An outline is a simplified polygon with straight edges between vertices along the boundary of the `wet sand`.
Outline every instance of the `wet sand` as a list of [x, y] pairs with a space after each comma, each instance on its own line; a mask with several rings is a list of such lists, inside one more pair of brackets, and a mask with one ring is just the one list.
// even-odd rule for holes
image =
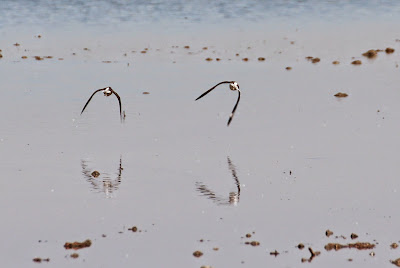
[[[191, 31], [177, 30], [154, 35], [143, 30], [127, 36], [127, 30], [99, 32], [81, 29], [61, 33], [52, 30], [19, 32], [3, 31], [0, 39], [2, 84], [0, 145], [2, 227], [0, 234], [6, 242], [0, 245], [3, 257], [0, 263], [5, 267], [24, 267], [38, 265], [34, 259], [40, 258], [57, 267], [77, 266], [212, 267], [293, 267], [309, 261], [323, 267], [366, 267], [387, 266], [400, 257], [399, 249], [390, 246], [400, 240], [398, 205], [398, 165], [400, 109], [398, 103], [400, 98], [398, 69], [400, 31], [392, 23], [363, 22], [349, 24], [293, 25], [252, 25], [251, 29], [196, 28]], [[193, 100], [210, 87], [223, 80], [237, 80], [242, 91], [242, 98], [230, 128], [225, 124], [238, 95], [223, 85], [199, 101]], [[81, 116], [80, 111], [94, 89], [112, 86], [121, 97], [126, 119], [121, 125], [116, 97], [97, 94]], [[63, 248], [66, 242], [82, 242], [91, 240], [91, 246], [74, 251]], [[372, 60], [361, 55], [369, 50], [395, 48], [394, 53], [381, 52]], [[336, 251], [325, 249], [329, 242], [348, 247]], [[373, 248], [359, 249], [355, 246], [357, 242], [374, 244]], [[343, 98], [334, 97], [339, 92], [348, 94]], [[332, 236], [326, 237], [326, 229], [333, 230]], [[320, 58], [317, 63], [305, 57]], [[350, 64], [356, 60], [362, 61], [361, 65]]]

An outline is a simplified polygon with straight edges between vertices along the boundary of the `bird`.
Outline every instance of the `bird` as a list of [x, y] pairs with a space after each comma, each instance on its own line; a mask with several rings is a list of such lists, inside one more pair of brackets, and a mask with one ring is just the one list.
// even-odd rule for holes
[[241, 91], [240, 91], [238, 83], [235, 81], [224, 81], [217, 84], [208, 90], [198, 97], [195, 101], [199, 100], [200, 99], [206, 95], [218, 86], [222, 84], [229, 84], [229, 88], [233, 91], [238, 91], [238, 98], [236, 103], [230, 115], [229, 119], [227, 123], [227, 126], [229, 126], [233, 118], [235, 112], [239, 103], [241, 95]]
[[120, 117], [122, 121], [122, 108], [120, 96], [110, 87], [105, 87], [107, 88], [102, 88], [95, 91], [94, 92], [88, 100], [82, 110], [81, 113], [82, 114], [89, 103], [93, 97], [97, 92], [103, 91], [104, 96], [108, 97], [109, 96], [113, 94], [117, 97], [119, 103]]

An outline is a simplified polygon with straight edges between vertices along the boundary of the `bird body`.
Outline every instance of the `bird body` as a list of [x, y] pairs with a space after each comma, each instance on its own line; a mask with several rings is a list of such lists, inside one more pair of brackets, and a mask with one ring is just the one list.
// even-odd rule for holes
[[241, 94], [238, 83], [235, 81], [224, 81], [217, 84], [216, 85], [205, 92], [196, 99], [196, 101], [208, 94], [210, 92], [218, 86], [222, 84], [229, 84], [229, 86], [230, 90], [234, 91], [238, 91], [238, 98], [236, 103], [230, 115], [229, 119], [227, 123], [227, 126], [229, 126], [233, 118], [235, 112], [237, 108], [238, 104], [240, 100]]
[[95, 91], [94, 92], [88, 100], [82, 110], [81, 113], [82, 114], [93, 97], [96, 93], [102, 91], [104, 95], [105, 96], [107, 97], [113, 94], [117, 97], [119, 103], [120, 117], [122, 121], [122, 108], [120, 96], [110, 87], [106, 87], [106, 88], [99, 89]]

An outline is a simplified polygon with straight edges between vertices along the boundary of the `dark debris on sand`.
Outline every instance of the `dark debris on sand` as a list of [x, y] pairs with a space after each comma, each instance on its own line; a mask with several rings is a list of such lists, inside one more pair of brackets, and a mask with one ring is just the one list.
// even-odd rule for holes
[[393, 261], [390, 262], [398, 267], [400, 267], [400, 258], [397, 259]]
[[312, 251], [314, 250], [310, 247], [308, 248], [311, 255], [309, 259], [303, 258], [302, 257], [301, 262], [310, 262], [310, 264], [315, 257], [320, 255], [322, 253], [319, 251]]
[[[348, 96], [348, 94], [346, 93], [339, 92], [334, 95], [334, 96], [338, 98], [343, 98]], [[327, 236], [329, 237], [328, 234]]]
[[307, 55], [306, 60], [313, 62], [311, 63], [316, 63], [320, 62], [320, 58], [316, 57], [308, 56]]
[[280, 254], [276, 249], [275, 251], [271, 252], [270, 251], [270, 255], [272, 255], [276, 257]]
[[[359, 237], [358, 236], [358, 235], [354, 233], [352, 233], [350, 237], [352, 238], [350, 239], [354, 239], [353, 240]], [[347, 95], [347, 94], [346, 93], [346, 95]]]
[[127, 229], [133, 232], [137, 232], [138, 230], [138, 228], [136, 226], [132, 226], [134, 227]]
[[84, 248], [89, 247], [90, 247], [92, 243], [91, 240], [88, 239], [83, 242], [76, 242], [76, 241], [72, 243], [71, 242], [67, 242], [64, 244], [64, 248], [67, 249], [75, 249], [75, 250]]
[[194, 253], [193, 251], [193, 256], [198, 258], [202, 256], [204, 254], [200, 251], [195, 251]]
[[304, 249], [305, 246], [303, 245], [305, 244], [299, 243], [296, 247], [301, 250]]
[[375, 244], [372, 244], [368, 242], [359, 242], [355, 243], [351, 243], [344, 245], [345, 244], [333, 243], [329, 243], [326, 245], [325, 246], [325, 250], [329, 251], [335, 249], [333, 250], [337, 251], [344, 248], [355, 248], [359, 250], [369, 249], [373, 249], [375, 246]]
[[329, 230], [326, 230], [325, 234], [328, 238], [329, 237], [334, 234], [333, 233], [332, 231], [328, 229]]
[[385, 49], [385, 52], [388, 54], [394, 53], [395, 51], [395, 49], [389, 47]]
[[247, 241], [246, 243], [245, 241], [245, 245], [249, 245], [253, 246], [253, 247], [261, 245], [260, 244], [260, 242], [256, 241], [250, 241], [252, 242]]
[[320, 58], [314, 58], [310, 61], [313, 63], [317, 63], [320, 62]]
[[45, 259], [39, 258], [35, 258], [34, 257], [33, 262], [39, 263], [44, 262], [49, 262], [50, 260], [50, 258], [43, 258]]
[[377, 54], [378, 56], [378, 51], [374, 49], [371, 49], [366, 52], [362, 54], [364, 56], [371, 59], [376, 58]]

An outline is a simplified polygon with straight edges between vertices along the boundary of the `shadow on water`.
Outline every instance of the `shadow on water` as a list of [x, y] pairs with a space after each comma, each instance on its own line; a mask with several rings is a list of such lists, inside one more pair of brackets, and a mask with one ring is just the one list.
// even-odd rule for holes
[[208, 186], [200, 182], [196, 182], [196, 188], [198, 192], [200, 192], [201, 195], [206, 197], [211, 200], [218, 205], [237, 205], [239, 201], [240, 197], [240, 182], [236, 172], [236, 167], [232, 162], [229, 157], [227, 157], [228, 167], [232, 174], [232, 178], [234, 179], [237, 190], [236, 192], [230, 192], [228, 197], [224, 197], [218, 196], [215, 192], [208, 188]]
[[122, 156], [120, 156], [119, 167], [114, 175], [105, 172], [103, 173], [89, 167], [90, 161], [81, 159], [82, 172], [87, 182], [91, 183], [91, 187], [94, 192], [104, 192], [107, 198], [112, 198], [115, 191], [118, 190], [122, 180], [122, 169], [123, 171], [122, 162]]

